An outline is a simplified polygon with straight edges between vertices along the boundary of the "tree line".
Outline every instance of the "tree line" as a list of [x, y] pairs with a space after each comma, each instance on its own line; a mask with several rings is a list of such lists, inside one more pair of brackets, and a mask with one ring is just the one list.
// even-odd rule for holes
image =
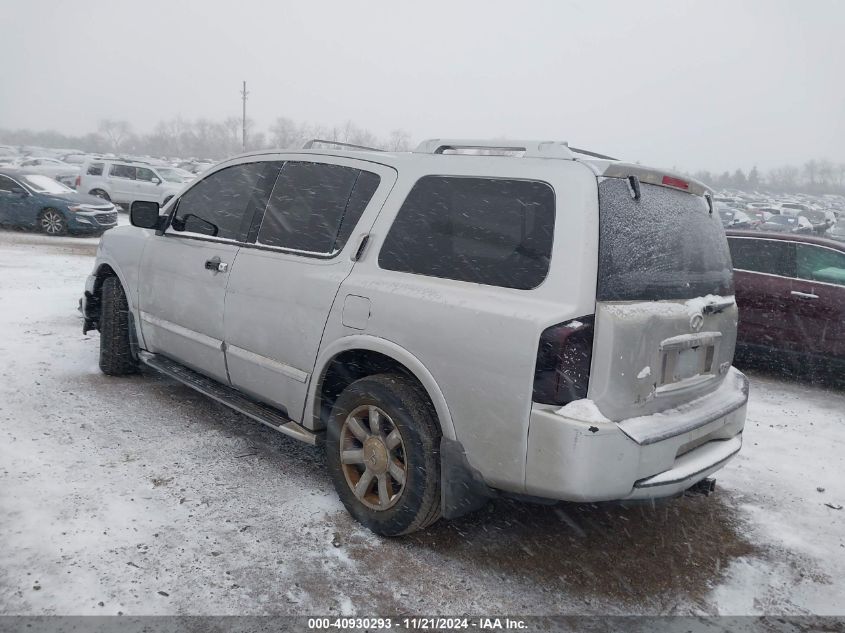
[[767, 172], [762, 172], [755, 166], [746, 173], [741, 168], [731, 172], [714, 173], [706, 170], [695, 172], [692, 176], [717, 190], [732, 189], [748, 192], [758, 191], [762, 192], [783, 193], [836, 194], [845, 195], [845, 163], [835, 163], [827, 159], [812, 159], [800, 166], [788, 165], [772, 169]]
[[[166, 157], [222, 159], [243, 151], [242, 132], [242, 119], [235, 117], [214, 121], [202, 118], [193, 120], [178, 117], [160, 122], [149, 133], [136, 133], [126, 120], [104, 119], [100, 121], [96, 131], [81, 135], [68, 135], [53, 131], [12, 130], [0, 129], [0, 143], [19, 146], [33, 146], [49, 148], [64, 148], [91, 152]], [[301, 148], [305, 141], [316, 138], [394, 151], [410, 150], [410, 135], [402, 129], [393, 130], [387, 137], [381, 137], [349, 121], [340, 125], [327, 126], [296, 122], [288, 118], [278, 117], [266, 131], [259, 130], [252, 120], [246, 119], [246, 151], [270, 148]]]
[[[222, 159], [242, 151], [242, 120], [236, 116], [217, 121], [201, 118], [193, 120], [178, 117], [160, 122], [149, 133], [136, 133], [127, 120], [101, 119], [95, 132], [74, 136], [52, 131], [41, 131], [0, 129], [0, 141], [4, 144], [74, 149], [91, 152], [168, 157]], [[789, 165], [762, 172], [755, 165], [747, 172], [740, 168], [720, 173], [701, 170], [691, 175], [717, 190], [730, 189], [784, 193], [845, 194], [845, 163], [835, 163], [826, 159], [812, 159], [799, 166]], [[328, 126], [297, 122], [285, 117], [279, 117], [265, 130], [258, 129], [253, 120], [247, 119], [246, 150], [272, 148], [290, 149], [301, 148], [305, 141], [316, 138], [394, 151], [405, 151], [412, 147], [410, 134], [401, 128], [383, 138], [349, 121], [343, 124]]]

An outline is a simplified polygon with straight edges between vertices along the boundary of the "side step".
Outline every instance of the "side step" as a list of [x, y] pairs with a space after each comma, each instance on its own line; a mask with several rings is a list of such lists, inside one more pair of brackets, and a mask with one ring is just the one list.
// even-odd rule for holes
[[162, 356], [142, 351], [138, 356], [146, 365], [255, 420], [284, 434], [311, 445], [316, 445], [321, 442], [322, 436], [314, 433], [284, 416], [281, 411], [259, 402], [240, 392], [215, 380], [202, 375], [174, 361]]

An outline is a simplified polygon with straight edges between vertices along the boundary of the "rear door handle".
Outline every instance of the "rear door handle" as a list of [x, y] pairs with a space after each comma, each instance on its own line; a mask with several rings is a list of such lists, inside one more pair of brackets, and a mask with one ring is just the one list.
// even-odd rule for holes
[[806, 293], [798, 291], [791, 291], [791, 295], [798, 298], [811, 300], [819, 298], [818, 295], [810, 293]]
[[205, 269], [210, 270], [216, 272], [226, 272], [228, 269], [228, 263], [220, 261], [220, 258], [215, 256], [205, 262]]

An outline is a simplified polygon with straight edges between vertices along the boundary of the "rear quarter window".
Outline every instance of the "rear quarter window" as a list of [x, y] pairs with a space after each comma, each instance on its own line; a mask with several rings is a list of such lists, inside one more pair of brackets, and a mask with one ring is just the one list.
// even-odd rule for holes
[[101, 176], [103, 173], [104, 163], [91, 163], [88, 167], [86, 174], [94, 176]]
[[537, 181], [464, 177], [426, 176], [417, 181], [399, 211], [379, 255], [379, 266], [384, 269], [501, 287], [528, 290], [540, 285], [548, 273], [552, 250], [555, 216], [555, 195], [550, 185]]

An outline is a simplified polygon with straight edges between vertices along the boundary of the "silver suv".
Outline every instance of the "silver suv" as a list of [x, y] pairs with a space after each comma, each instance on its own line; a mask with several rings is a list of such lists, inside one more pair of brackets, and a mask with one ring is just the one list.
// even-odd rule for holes
[[135, 373], [142, 362], [289, 436], [325, 447], [327, 467], [342, 502], [359, 521], [381, 535], [400, 535], [475, 509], [497, 494], [549, 500], [596, 501], [676, 496], [719, 469], [740, 450], [748, 392], [747, 379], [732, 366], [737, 324], [730, 253], [708, 189], [690, 178], [571, 149], [564, 143], [433, 140], [408, 153], [336, 150], [270, 151], [233, 157], [206, 173], [160, 211], [155, 202], [132, 205], [132, 225], [111, 230], [103, 238], [84, 295], [85, 330], [100, 330], [100, 368], [108, 375]]
[[194, 178], [182, 170], [176, 168], [126, 160], [94, 159], [83, 164], [75, 184], [77, 191], [97, 196], [118, 204], [129, 205], [136, 201], [150, 201], [164, 205], [188, 182]]

